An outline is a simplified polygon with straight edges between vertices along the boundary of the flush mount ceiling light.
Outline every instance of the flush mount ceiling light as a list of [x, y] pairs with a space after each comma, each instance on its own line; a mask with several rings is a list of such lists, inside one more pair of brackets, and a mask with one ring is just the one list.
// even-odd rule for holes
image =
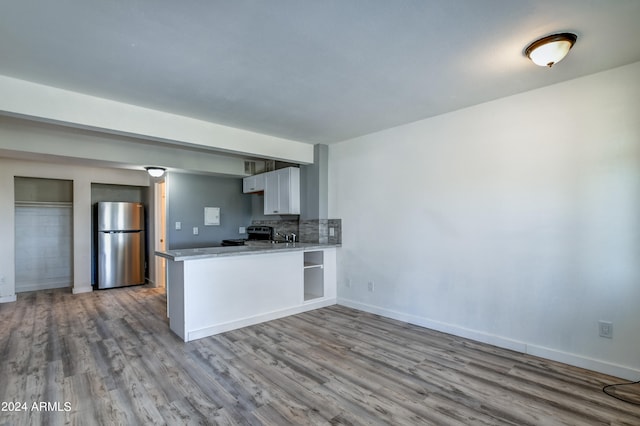
[[150, 167], [145, 167], [145, 168], [149, 174], [151, 176], [155, 178], [159, 178], [163, 176], [165, 172], [166, 169], [161, 167], [149, 166]]
[[551, 67], [564, 58], [577, 40], [577, 35], [570, 33], [561, 33], [545, 37], [531, 43], [525, 50], [525, 55], [537, 65]]

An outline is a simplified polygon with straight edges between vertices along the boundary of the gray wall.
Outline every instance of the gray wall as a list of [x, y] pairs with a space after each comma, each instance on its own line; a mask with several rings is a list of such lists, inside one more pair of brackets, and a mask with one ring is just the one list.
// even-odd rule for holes
[[148, 187], [123, 185], [102, 184], [92, 183], [91, 188], [91, 201], [94, 208], [97, 202], [140, 202], [146, 205], [148, 198]]
[[328, 219], [328, 145], [316, 144], [314, 147], [314, 163], [309, 165], [304, 165], [300, 166], [301, 176], [301, 211], [300, 220], [317, 219]]
[[22, 201], [47, 202], [73, 202], [73, 182], [70, 180], [48, 179], [24, 177], [16, 177], [14, 181], [15, 183], [15, 201]]
[[[175, 173], [170, 173], [167, 177], [167, 235], [168, 249], [193, 248], [219, 245], [223, 239], [246, 238], [246, 234], [239, 234], [239, 227], [245, 227], [251, 224], [251, 197], [242, 193], [242, 178], [236, 178]], [[204, 207], [220, 207], [220, 226], [204, 226]], [[174, 226], [177, 221], [181, 222], [182, 230], [176, 230]], [[198, 227], [199, 235], [193, 235], [193, 227]]]

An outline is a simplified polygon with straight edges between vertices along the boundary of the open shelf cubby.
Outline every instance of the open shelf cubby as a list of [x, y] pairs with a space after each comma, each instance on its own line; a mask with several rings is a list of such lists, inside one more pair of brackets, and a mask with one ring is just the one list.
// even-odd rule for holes
[[323, 251], [311, 251], [307, 252], [304, 252], [304, 300], [306, 301], [318, 298], [324, 297], [324, 274]]

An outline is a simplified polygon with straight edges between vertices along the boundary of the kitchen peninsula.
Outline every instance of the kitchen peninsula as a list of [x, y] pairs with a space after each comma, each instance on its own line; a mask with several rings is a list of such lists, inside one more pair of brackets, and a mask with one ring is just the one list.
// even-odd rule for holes
[[244, 246], [199, 248], [163, 251], [155, 254], [167, 259], [167, 313], [171, 330], [186, 342], [231, 330], [334, 304], [336, 303], [336, 249], [338, 245], [307, 243], [277, 243], [263, 242]]

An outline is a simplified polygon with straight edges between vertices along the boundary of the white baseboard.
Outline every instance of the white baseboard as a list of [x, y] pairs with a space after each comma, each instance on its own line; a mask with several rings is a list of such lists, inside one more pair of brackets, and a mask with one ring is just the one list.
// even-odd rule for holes
[[237, 329], [248, 326], [285, 317], [320, 308], [337, 304], [335, 297], [318, 301], [314, 301], [306, 302], [302, 305], [280, 310], [257, 315], [225, 323], [217, 324], [197, 330], [188, 331], [186, 341], [190, 341]]
[[0, 297], [0, 303], [7, 303], [14, 302], [17, 300], [17, 296], [15, 294], [11, 296], [4, 296]]
[[446, 333], [518, 352], [527, 354], [610, 375], [632, 381], [638, 380], [640, 376], [640, 370], [607, 362], [536, 345], [499, 336], [480, 331], [432, 320], [427, 318], [396, 311], [343, 298], [338, 298], [337, 303], [341, 305], [405, 322], [438, 331]]
[[91, 292], [93, 291], [93, 287], [92, 286], [84, 287], [78, 287], [74, 286], [72, 290], [73, 295], [74, 294], [78, 294]]
[[149, 286], [149, 287], [156, 288], [160, 288], [160, 287], [155, 281], [148, 278], [145, 279], [145, 284]]
[[51, 281], [53, 282], [40, 283], [20, 284], [16, 284], [15, 289], [17, 293], [34, 291], [47, 290], [61, 288], [68, 288], [72, 285], [67, 281]]
[[634, 369], [629, 367], [617, 365], [609, 362], [590, 358], [557, 350], [534, 345], [528, 345], [526, 353], [535, 356], [547, 359], [598, 372], [632, 381], [637, 381], [640, 377], [640, 370]]

